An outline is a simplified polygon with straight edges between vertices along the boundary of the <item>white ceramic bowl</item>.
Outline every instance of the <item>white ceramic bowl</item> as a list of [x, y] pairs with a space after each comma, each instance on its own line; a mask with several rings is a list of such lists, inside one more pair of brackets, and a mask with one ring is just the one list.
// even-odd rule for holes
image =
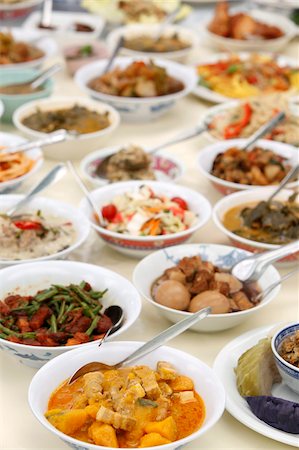
[[[105, 22], [102, 17], [86, 13], [81, 13], [62, 11], [53, 11], [52, 16], [52, 24], [56, 27], [54, 30], [48, 29], [39, 29], [38, 27], [41, 17], [41, 13], [37, 11], [31, 14], [25, 21], [22, 26], [25, 30], [39, 30], [44, 35], [51, 36], [61, 45], [80, 43], [90, 43], [99, 37], [104, 28]], [[93, 31], [89, 32], [77, 32], [72, 28], [75, 23], [81, 23], [89, 26], [93, 28]]]
[[25, 0], [15, 3], [7, 3], [9, 4], [0, 3], [0, 19], [3, 20], [19, 20], [28, 14], [36, 7], [44, 1], [42, 0]]
[[[33, 413], [40, 423], [50, 432], [74, 449], [79, 450], [106, 450], [111, 448], [91, 444], [77, 440], [62, 433], [52, 426], [44, 416], [49, 398], [54, 389], [82, 365], [91, 361], [99, 359], [109, 364], [115, 363], [127, 356], [143, 344], [143, 342], [125, 341], [123, 342], [111, 342], [104, 345], [99, 349], [95, 345], [65, 353], [51, 361], [41, 368], [33, 378], [29, 390], [29, 404]], [[223, 413], [225, 401], [225, 393], [222, 385], [217, 376], [212, 369], [195, 357], [174, 348], [163, 346], [138, 360], [138, 364], [146, 365], [155, 368], [158, 361], [163, 360], [172, 363], [179, 372], [192, 378], [194, 382], [196, 390], [202, 398], [205, 404], [206, 416], [201, 428], [189, 436], [169, 444], [153, 447], [146, 447], [150, 450], [154, 450], [158, 448], [162, 450], [178, 450], [187, 444], [199, 438], [207, 431], [217, 423]]]
[[[126, 121], [139, 122], [146, 122], [158, 118], [170, 110], [178, 99], [182, 98], [189, 94], [195, 87], [197, 81], [197, 77], [195, 69], [172, 61], [155, 58], [154, 62], [159, 66], [165, 67], [169, 75], [183, 82], [185, 88], [176, 93], [162, 96], [142, 98], [124, 97], [109, 95], [94, 90], [88, 87], [88, 84], [91, 80], [100, 75], [108, 61], [104, 60], [86, 65], [77, 72], [75, 76], [75, 80], [79, 87], [91, 97], [105, 102], [116, 108]], [[117, 57], [114, 63], [114, 67], [118, 67], [125, 68], [134, 61], [143, 61], [148, 62], [150, 58], [142, 57]]]
[[[205, 100], [209, 102], [216, 103], [221, 103], [226, 102], [233, 99], [232, 97], [228, 97], [210, 89], [197, 83], [195, 88], [192, 93], [196, 96]], [[269, 53], [263, 51], [258, 54], [268, 56], [270, 55], [274, 58], [276, 63], [281, 67], [289, 66], [294, 68], [298, 67], [298, 63], [296, 58], [290, 58], [280, 54], [277, 55]], [[224, 61], [231, 57], [231, 53], [220, 53], [216, 54], [213, 54], [208, 57], [201, 60], [194, 66], [196, 67], [202, 65]], [[238, 52], [240, 53], [235, 53], [240, 59], [246, 61], [250, 57], [251, 53], [247, 52]], [[286, 93], [290, 91], [284, 91]], [[246, 99], [240, 99], [245, 101]]]
[[[164, 181], [173, 182], [178, 180], [182, 175], [184, 171], [183, 165], [178, 159], [167, 153], [160, 152], [152, 156], [153, 160], [152, 165], [157, 181]], [[96, 169], [99, 164], [104, 158], [113, 154], [121, 150], [124, 146], [120, 145], [98, 150], [86, 156], [81, 162], [81, 169], [87, 179], [95, 186], [102, 186], [108, 183], [108, 179], [96, 176]]]
[[135, 236], [127, 234], [123, 234], [108, 230], [100, 226], [95, 222], [93, 213], [86, 199], [81, 200], [80, 207], [89, 219], [100, 236], [106, 243], [116, 250], [127, 255], [138, 258], [145, 256], [154, 250], [160, 249], [185, 242], [208, 221], [211, 211], [211, 207], [209, 201], [202, 195], [195, 191], [185, 187], [169, 183], [154, 181], [127, 181], [110, 184], [92, 191], [91, 195], [96, 205], [101, 209], [105, 204], [109, 204], [116, 195], [122, 194], [128, 191], [132, 191], [145, 184], [151, 188], [157, 194], [163, 194], [170, 198], [175, 197], [181, 197], [187, 202], [189, 209], [198, 215], [195, 224], [186, 230], [177, 233], [155, 236]]
[[[28, 151], [25, 153], [27, 157], [34, 161], [34, 164], [30, 171], [23, 175], [17, 178], [8, 181], [0, 182], [0, 193], [8, 192], [20, 186], [22, 182], [26, 180], [40, 169], [43, 163], [43, 154], [39, 147]], [[26, 140], [19, 136], [13, 134], [0, 132], [0, 146], [6, 147], [15, 146], [26, 142]]]
[[[124, 320], [123, 324], [109, 339], [120, 335], [133, 325], [140, 313], [141, 309], [141, 301], [138, 293], [132, 284], [126, 279], [120, 275], [108, 269], [95, 265], [72, 261], [47, 261], [6, 268], [0, 271], [0, 298], [3, 299], [10, 293], [16, 292], [20, 295], [30, 295], [34, 294], [39, 290], [47, 288], [52, 284], [58, 284], [67, 285], [71, 283], [77, 284], [84, 280], [91, 284], [94, 289], [99, 290], [109, 289], [101, 301], [105, 309], [111, 305], [117, 305], [121, 306], [124, 312]], [[51, 359], [70, 350], [83, 346], [83, 355], [86, 352], [89, 346], [94, 346], [95, 342], [69, 346], [47, 347], [42, 347], [15, 343], [0, 338], [0, 347], [18, 359], [22, 363], [32, 367], [39, 368]], [[98, 343], [95, 348], [98, 349]]]
[[[40, 209], [45, 215], [64, 218], [72, 223], [76, 231], [76, 237], [74, 243], [67, 248], [57, 253], [46, 256], [43, 257], [23, 260], [0, 260], [0, 266], [17, 265], [25, 263], [55, 259], [60, 258], [64, 258], [73, 251], [83, 244], [88, 237], [90, 229], [90, 224], [84, 215], [76, 208], [69, 204], [56, 200], [51, 199], [44, 197], [34, 197], [28, 205], [24, 208], [24, 212], [32, 212], [34, 213]], [[17, 203], [24, 195], [0, 195], [0, 212], [4, 213]]]
[[271, 341], [271, 346], [275, 361], [276, 365], [284, 383], [292, 390], [299, 394], [299, 368], [289, 363], [281, 357], [278, 351], [281, 344], [284, 339], [292, 335], [299, 330], [299, 323], [297, 322], [284, 327], [275, 333]]
[[[141, 56], [146, 56], [150, 58], [164, 58], [179, 62], [185, 62], [191, 51], [198, 45], [199, 41], [197, 33], [193, 30], [182, 26], [174, 25], [167, 25], [162, 36], [171, 36], [176, 34], [185, 42], [190, 45], [188, 48], [176, 51], [166, 52], [145, 52], [128, 49], [123, 47], [120, 52], [124, 55], [136, 57]], [[107, 38], [107, 42], [110, 48], [113, 49], [121, 36], [128, 38], [134, 38], [140, 36], [146, 36], [155, 37], [160, 27], [160, 24], [132, 24], [117, 28], [110, 33]]]
[[[190, 312], [176, 310], [162, 305], [155, 302], [151, 294], [151, 288], [155, 280], [162, 275], [165, 270], [176, 265], [183, 257], [200, 256], [203, 260], [212, 262], [213, 264], [225, 269], [229, 269], [233, 265], [250, 255], [250, 253], [230, 246], [211, 244], [186, 244], [188, 245], [175, 246], [155, 252], [140, 261], [135, 268], [133, 275], [133, 283], [141, 295], [158, 310], [160, 314], [164, 316], [172, 322], [176, 323], [190, 315]], [[228, 329], [236, 326], [251, 318], [253, 319], [256, 314], [261, 314], [261, 309], [274, 300], [280, 290], [280, 286], [272, 291], [270, 295], [253, 308], [243, 311], [224, 314], [212, 314], [203, 320], [191, 327], [192, 330], [200, 332], [216, 332]], [[263, 275], [259, 281], [262, 290], [264, 290], [273, 283], [281, 278], [278, 272], [273, 266], [270, 266]]]
[[210, 20], [203, 25], [204, 32], [208, 43], [222, 51], [261, 51], [276, 52], [285, 47], [288, 43], [297, 33], [296, 27], [292, 21], [283, 15], [266, 11], [259, 9], [255, 9], [245, 13], [258, 21], [270, 25], [278, 26], [284, 34], [283, 36], [273, 39], [262, 39], [256, 38], [248, 40], [241, 40], [223, 37], [209, 31], [208, 27]]
[[96, 102], [90, 99], [78, 96], [79, 97], [54, 97], [30, 102], [23, 105], [16, 110], [13, 116], [13, 122], [17, 129], [31, 139], [39, 139], [45, 137], [48, 133], [39, 132], [25, 126], [22, 122], [25, 118], [36, 112], [37, 108], [43, 111], [51, 111], [57, 109], [70, 108], [76, 104], [100, 113], [109, 112], [110, 124], [107, 128], [93, 133], [88, 133], [77, 136], [74, 138], [71, 136], [65, 141], [44, 147], [43, 151], [46, 157], [50, 159], [67, 160], [69, 159], [74, 160], [82, 158], [87, 154], [96, 149], [105, 142], [110, 135], [114, 132], [119, 125], [120, 121], [119, 113], [112, 107], [106, 104], [100, 102]]
[[0, 120], [3, 115], [4, 111], [4, 104], [0, 99]]
[[[247, 190], [238, 192], [228, 195], [217, 202], [213, 210], [213, 220], [215, 224], [226, 237], [228, 237], [234, 246], [257, 253], [278, 248], [278, 245], [263, 243], [244, 238], [228, 230], [223, 224], [223, 217], [230, 209], [239, 205], [245, 205], [249, 203], [257, 203], [266, 200], [277, 187], [263, 187], [263, 188]], [[296, 262], [299, 257], [299, 244], [298, 247], [298, 252], [292, 254], [280, 260], [279, 263], [289, 263]], [[275, 198], [275, 200], [282, 201], [287, 200], [289, 196], [293, 194], [293, 191], [285, 189], [280, 192]]]
[[36, 68], [40, 67], [43, 63], [55, 54], [57, 50], [57, 46], [54, 40], [48, 37], [42, 35], [39, 31], [35, 30], [23, 30], [20, 28], [6, 28], [2, 27], [0, 31], [5, 32], [10, 32], [15, 40], [30, 43], [38, 48], [44, 52], [43, 56], [34, 60], [26, 62], [11, 64], [1, 64], [0, 67], [1, 71], [8, 69], [19, 69]]
[[[216, 189], [224, 195], [227, 195], [231, 193], [245, 190], [260, 189], [262, 186], [248, 185], [226, 181], [211, 174], [213, 163], [217, 155], [224, 152], [228, 149], [233, 147], [242, 148], [246, 143], [247, 139], [233, 139], [231, 140], [221, 141], [206, 147], [199, 152], [198, 161], [200, 171], [213, 185]], [[298, 151], [295, 147], [277, 142], [266, 140], [259, 140], [255, 145], [262, 148], [270, 150], [279, 155], [287, 159], [289, 164], [293, 167], [298, 163]], [[296, 187], [297, 183], [296, 181], [288, 183], [287, 188], [292, 189]]]

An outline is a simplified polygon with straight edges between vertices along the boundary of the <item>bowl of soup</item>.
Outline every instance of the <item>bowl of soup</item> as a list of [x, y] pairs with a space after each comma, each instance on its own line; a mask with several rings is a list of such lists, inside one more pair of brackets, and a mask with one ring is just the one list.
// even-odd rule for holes
[[156, 24], [130, 24], [113, 30], [107, 37], [107, 43], [113, 49], [121, 35], [124, 39], [124, 44], [121, 50], [122, 54], [128, 56], [136, 56], [161, 57], [179, 62], [185, 62], [191, 52], [198, 43], [198, 36], [193, 30], [177, 25], [169, 25], [165, 27], [164, 31], [158, 39], [157, 35], [160, 25]]
[[[124, 415], [121, 403], [128, 390], [123, 390], [119, 403], [119, 412], [117, 417], [121, 419], [119, 423], [109, 424], [105, 418], [107, 413], [115, 418], [115, 411], [107, 407], [99, 407], [96, 398], [93, 409], [82, 403], [81, 411], [72, 410], [71, 415], [83, 414], [77, 423], [70, 416], [69, 429], [61, 427], [53, 416], [59, 409], [63, 413], [67, 406], [62, 404], [53, 392], [81, 366], [91, 361], [100, 360], [110, 364], [116, 363], [130, 354], [144, 343], [140, 342], [125, 341], [108, 343], [98, 349], [97, 345], [65, 353], [46, 364], [34, 377], [29, 388], [29, 402], [32, 412], [40, 423], [55, 436], [71, 447], [86, 450], [98, 449], [103, 450], [114, 447], [136, 448], [145, 447], [173, 450], [198, 439], [218, 422], [224, 410], [225, 396], [221, 382], [211, 368], [197, 358], [177, 349], [164, 346], [137, 360], [128, 375], [134, 382], [136, 372], [141, 376], [136, 397], [132, 397], [127, 406], [130, 410], [130, 414]], [[153, 372], [161, 371], [162, 366], [167, 370], [162, 377], [174, 377], [172, 382], [161, 379], [165, 394], [149, 393], [145, 378], [148, 375], [153, 382], [154, 388], [159, 388]], [[77, 396], [76, 391], [82, 381], [88, 392], [92, 382], [101, 378], [101, 372], [85, 375], [85, 380], [79, 380], [72, 384], [73, 394]], [[105, 391], [108, 395], [114, 374], [117, 381], [123, 383], [118, 371], [107, 371], [105, 377]], [[171, 407], [171, 414], [162, 410], [162, 397], [166, 398], [166, 388], [169, 392], [165, 402]], [[101, 415], [101, 420], [106, 426], [99, 431], [95, 419], [97, 414]], [[94, 395], [99, 394], [99, 384], [95, 383]], [[183, 394], [182, 389], [187, 389], [187, 393]]]
[[48, 134], [59, 129], [66, 129], [68, 132], [68, 138], [63, 142], [44, 147], [44, 153], [48, 158], [61, 160], [78, 159], [83, 157], [90, 152], [98, 148], [116, 129], [120, 122], [120, 115], [112, 106], [86, 98], [78, 97], [53, 97], [48, 99], [33, 101], [22, 106], [16, 110], [13, 116], [13, 121], [18, 130], [31, 139], [39, 139], [44, 137]]
[[53, 88], [53, 80], [51, 79], [46, 80], [44, 84], [36, 89], [32, 89], [29, 85], [23, 86], [13, 86], [11, 87], [8, 85], [28, 82], [36, 77], [40, 71], [33, 69], [24, 69], [20, 71], [16, 69], [7, 69], [1, 74], [0, 85], [0, 98], [4, 105], [4, 113], [2, 117], [2, 121], [7, 122], [11, 122], [14, 111], [24, 104], [35, 100], [48, 97], [52, 94]]
[[[276, 188], [274, 187], [262, 187], [264, 188], [238, 192], [228, 195], [216, 203], [213, 212], [213, 219], [215, 224], [226, 237], [237, 247], [257, 253], [278, 248], [280, 246], [298, 240], [298, 199], [292, 197], [293, 191], [287, 189], [283, 190], [268, 205], [267, 200]], [[289, 263], [296, 262], [299, 258], [299, 244], [298, 250], [283, 259], [279, 260], [279, 263]]]

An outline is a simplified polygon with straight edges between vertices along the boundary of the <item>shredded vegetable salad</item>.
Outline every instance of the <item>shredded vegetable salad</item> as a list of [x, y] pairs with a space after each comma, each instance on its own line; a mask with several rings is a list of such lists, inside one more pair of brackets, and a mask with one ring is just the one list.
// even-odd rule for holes
[[164, 195], [156, 195], [150, 187], [143, 185], [136, 190], [124, 193], [115, 197], [110, 204], [103, 206], [102, 211], [103, 218], [107, 221], [106, 229], [119, 233], [128, 234], [136, 236], [153, 236], [171, 234], [181, 232], [191, 227], [196, 222], [196, 214], [189, 209], [185, 200], [180, 197], [176, 197], [170, 198]]

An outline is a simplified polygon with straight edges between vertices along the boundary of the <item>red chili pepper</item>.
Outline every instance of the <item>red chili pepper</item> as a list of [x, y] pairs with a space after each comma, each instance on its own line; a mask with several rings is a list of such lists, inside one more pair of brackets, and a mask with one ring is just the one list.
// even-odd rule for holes
[[38, 222], [32, 221], [16, 221], [12, 223], [18, 228], [22, 230], [40, 230], [42, 229], [42, 225]]
[[252, 114], [252, 109], [249, 103], [245, 103], [243, 106], [244, 113], [242, 119], [237, 122], [228, 125], [224, 130], [224, 138], [226, 139], [230, 139], [239, 136], [242, 130], [250, 121]]
[[256, 84], [258, 82], [258, 78], [254, 75], [248, 75], [246, 78], [248, 82], [248, 83], [252, 84]]
[[188, 210], [188, 206], [185, 200], [179, 197], [174, 197], [170, 200], [173, 202], [177, 203], [180, 207], [181, 208], [184, 210]]
[[114, 204], [110, 204], [105, 206], [102, 208], [102, 214], [103, 218], [109, 221], [113, 220], [117, 213], [117, 209]]

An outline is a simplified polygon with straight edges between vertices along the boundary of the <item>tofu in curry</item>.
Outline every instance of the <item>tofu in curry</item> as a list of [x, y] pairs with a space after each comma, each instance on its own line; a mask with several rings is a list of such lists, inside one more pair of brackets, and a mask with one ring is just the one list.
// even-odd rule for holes
[[49, 422], [60, 431], [76, 439], [93, 444], [115, 448], [143, 448], [167, 444], [190, 435], [201, 427], [205, 416], [205, 407], [203, 401], [194, 388], [194, 383], [189, 377], [179, 374], [169, 362], [159, 361], [155, 370], [143, 365], [112, 370], [92, 372], [84, 375], [69, 385], [66, 381], [53, 392], [48, 403], [48, 409], [45, 415]]

